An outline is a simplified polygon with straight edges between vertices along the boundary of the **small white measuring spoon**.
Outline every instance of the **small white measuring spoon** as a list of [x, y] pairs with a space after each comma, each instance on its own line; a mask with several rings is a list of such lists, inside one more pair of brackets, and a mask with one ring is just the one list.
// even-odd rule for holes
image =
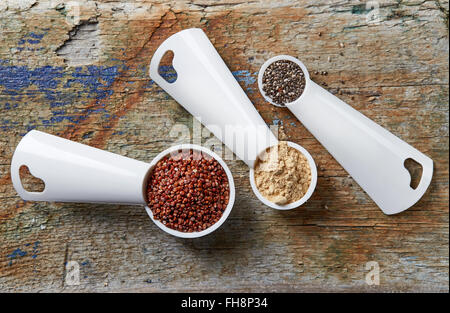
[[[33, 130], [24, 136], [17, 146], [11, 162], [11, 175], [13, 184], [20, 197], [25, 200], [42, 201], [92, 203], [105, 203], [135, 205], [143, 205], [153, 222], [162, 230], [177, 237], [186, 238], [195, 238], [204, 236], [216, 230], [224, 223], [231, 211], [235, 198], [235, 189], [233, 177], [227, 165], [218, 155], [206, 148], [197, 145], [189, 144], [175, 145], [161, 152], [149, 163], [143, 162], [65, 139], [39, 131]], [[151, 209], [147, 206], [146, 197], [148, 179], [157, 163], [166, 156], [181, 150], [192, 150], [204, 153], [217, 160], [224, 170], [228, 178], [229, 190], [229, 201], [220, 219], [210, 227], [200, 232], [182, 232], [169, 228], [159, 221], [154, 219]], [[27, 166], [31, 174], [44, 181], [45, 187], [42, 192], [31, 192], [24, 189], [20, 180], [19, 169], [23, 166]]]
[[250, 174], [249, 176], [252, 189], [255, 194], [259, 200], [268, 206], [280, 210], [288, 210], [296, 208], [300, 206], [306, 202], [312, 195], [316, 187], [317, 181], [317, 170], [316, 165], [311, 155], [306, 149], [299, 145], [295, 143], [287, 141], [287, 145], [297, 150], [303, 154], [306, 158], [308, 162], [311, 172], [311, 180], [308, 189], [301, 199], [291, 203], [283, 205], [280, 205], [272, 202], [265, 198], [259, 191], [256, 185], [255, 180], [254, 170], [252, 167], [250, 170]]
[[[416, 203], [423, 195], [431, 182], [433, 171], [433, 161], [428, 157], [368, 118], [311, 80], [307, 69], [301, 61], [291, 56], [280, 55], [270, 59], [263, 64], [259, 72], [258, 79], [259, 90], [265, 99], [270, 103], [277, 106], [264, 92], [262, 82], [264, 73], [268, 66], [279, 60], [289, 60], [299, 65], [303, 72], [306, 81], [304, 91], [298, 99], [285, 105], [317, 139], [378, 205], [385, 214], [394, 214], [404, 211]], [[410, 186], [411, 177], [404, 164], [407, 159], [412, 159], [422, 166], [422, 176], [418, 186], [414, 189]]]
[[[249, 166], [251, 186], [256, 196], [265, 204], [273, 208], [283, 210], [292, 209], [306, 202], [312, 194], [316, 186], [317, 176], [316, 166], [312, 157], [305, 149], [295, 143], [289, 143], [289, 145], [304, 154], [308, 160], [311, 168], [312, 179], [309, 189], [302, 199], [293, 203], [285, 205], [278, 205], [269, 201], [262, 196], [255, 185], [253, 169], [258, 158], [267, 148], [277, 145], [278, 141], [257, 111], [218, 53], [204, 32], [198, 27], [181, 31], [167, 38], [156, 50], [151, 60], [149, 70], [150, 77], [182, 106], [203, 124], [233, 152]], [[168, 82], [158, 72], [159, 65], [164, 55], [170, 51], [174, 52], [172, 63], [178, 78], [173, 82]]]

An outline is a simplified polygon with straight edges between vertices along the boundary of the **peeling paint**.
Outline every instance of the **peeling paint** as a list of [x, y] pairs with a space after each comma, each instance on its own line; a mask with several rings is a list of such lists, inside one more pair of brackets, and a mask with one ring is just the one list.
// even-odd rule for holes
[[[26, 66], [14, 66], [4, 65], [8, 62], [0, 62], [0, 89], [7, 96], [6, 101], [2, 107], [6, 110], [12, 110], [24, 105], [31, 106], [35, 103], [43, 103], [38, 99], [44, 94], [48, 108], [52, 109], [50, 118], [38, 118], [25, 127], [27, 132], [39, 125], [46, 127], [66, 121], [72, 124], [77, 124], [92, 114], [108, 114], [107, 106], [76, 112], [68, 113], [61, 107], [78, 102], [83, 99], [92, 98], [101, 101], [112, 95], [114, 91], [110, 88], [119, 73], [121, 66], [95, 66], [77, 67], [72, 71], [65, 71], [63, 67], [46, 66], [33, 68]], [[7, 131], [17, 126], [8, 119], [0, 117], [0, 130]], [[77, 94], [73, 92], [76, 87]]]
[[7, 259], [8, 257], [10, 260], [8, 264], [10, 267], [13, 263], [13, 259], [14, 260], [18, 258], [23, 257], [27, 255], [27, 252], [20, 249], [20, 248], [16, 248], [11, 254], [7, 255]]

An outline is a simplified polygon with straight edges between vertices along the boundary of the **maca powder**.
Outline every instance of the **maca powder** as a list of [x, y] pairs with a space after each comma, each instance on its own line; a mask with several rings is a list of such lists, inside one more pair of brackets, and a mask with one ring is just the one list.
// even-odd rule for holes
[[260, 193], [268, 200], [279, 205], [284, 205], [292, 203], [301, 199], [306, 193], [311, 182], [311, 170], [307, 159], [300, 151], [288, 146], [287, 142], [283, 141], [276, 146], [270, 147], [265, 151], [256, 164], [255, 169], [255, 183]]

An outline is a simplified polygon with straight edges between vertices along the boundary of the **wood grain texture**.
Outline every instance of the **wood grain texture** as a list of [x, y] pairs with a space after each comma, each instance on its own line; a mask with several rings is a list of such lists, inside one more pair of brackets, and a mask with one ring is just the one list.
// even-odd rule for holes
[[[20, 2], [9, 0], [0, 2], [0, 291], [297, 291], [426, 291], [449, 292], [449, 126], [448, 1], [379, 1], [379, 23], [369, 23], [367, 17], [374, 12], [366, 9], [366, 2], [346, 0], [336, 2], [308, 0], [245, 1], [233, 0], [223, 2], [210, 0], [190, 1], [80, 1], [80, 20], [72, 19], [74, 9], [58, 1], [29, 0]], [[229, 219], [219, 230], [204, 238], [185, 241], [165, 234], [154, 225], [141, 207], [104, 205], [25, 202], [18, 197], [11, 183], [9, 167], [14, 148], [28, 130], [37, 129], [143, 161], [148, 161], [176, 141], [169, 132], [177, 122], [192, 127], [192, 117], [148, 78], [147, 70], [150, 59], [158, 45], [171, 34], [188, 27], [201, 27], [207, 34], [268, 125], [282, 125], [288, 139], [307, 148], [318, 163], [318, 185], [313, 197], [303, 207], [287, 212], [279, 212], [264, 206], [251, 192], [246, 165], [238, 160], [227, 161], [235, 177], [237, 199]], [[274, 107], [264, 102], [257, 90], [256, 75], [264, 61], [277, 54], [288, 54], [299, 57], [309, 69], [313, 79], [375, 121], [432, 158], [435, 166], [433, 181], [424, 197], [413, 207], [398, 215], [386, 216], [288, 110]], [[65, 283], [65, 263], [72, 260], [80, 263], [80, 286], [70, 286]], [[380, 286], [368, 286], [365, 281], [367, 261], [377, 261], [380, 266]], [[313, 74], [327, 70], [327, 75]]]

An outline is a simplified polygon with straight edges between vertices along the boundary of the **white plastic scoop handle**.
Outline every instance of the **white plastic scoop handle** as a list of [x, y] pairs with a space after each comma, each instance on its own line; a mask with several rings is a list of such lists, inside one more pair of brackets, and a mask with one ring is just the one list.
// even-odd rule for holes
[[[132, 159], [55, 136], [34, 130], [28, 133], [19, 143], [14, 153], [11, 164], [11, 173], [13, 184], [20, 197], [25, 200], [44, 201], [92, 203], [96, 202], [118, 204], [144, 205], [149, 216], [159, 228], [172, 235], [182, 238], [198, 238], [211, 233], [220, 227], [226, 220], [234, 204], [235, 194], [234, 180], [230, 171], [226, 164], [218, 155], [203, 147], [189, 144], [173, 146], [165, 150], [155, 157], [150, 164]], [[160, 160], [176, 151], [190, 149], [202, 152], [216, 159], [227, 174], [230, 191], [228, 204], [219, 220], [213, 225], [201, 231], [193, 232], [183, 232], [169, 228], [154, 218], [151, 210], [146, 204], [145, 200], [147, 177]], [[24, 189], [21, 182], [19, 172], [20, 166], [27, 166], [32, 175], [43, 180], [46, 188], [41, 192], [30, 192]]]
[[[268, 147], [276, 145], [278, 141], [254, 107], [204, 32], [200, 29], [193, 28], [176, 33], [164, 41], [155, 52], [150, 64], [150, 77], [190, 113], [203, 124], [232, 151], [252, 169], [258, 155]], [[177, 80], [172, 83], [167, 82], [158, 72], [159, 65], [164, 54], [171, 50], [174, 55], [172, 63], [177, 73]]]
[[[367, 193], [382, 210], [386, 214], [395, 214], [407, 209], [416, 203], [423, 195], [431, 182], [433, 170], [433, 161], [428, 157], [371, 120], [329, 92], [312, 81], [306, 68], [297, 58], [281, 55], [268, 60], [261, 68], [258, 79], [260, 90], [264, 97], [271, 102], [269, 98], [264, 95], [262, 88], [262, 77], [265, 70], [271, 63], [280, 60], [289, 60], [298, 64], [304, 72], [306, 81], [305, 88], [300, 98], [286, 106], [318, 140]], [[403, 164], [409, 157], [421, 165], [423, 170], [420, 182], [416, 189], [410, 188], [411, 176]]]
[[[146, 177], [150, 168], [150, 164], [122, 156], [75, 142], [38, 131], [32, 130], [20, 141], [13, 155], [11, 166], [11, 175], [13, 184], [20, 197], [25, 200], [69, 202], [93, 202], [127, 204], [138, 204], [145, 205], [144, 192]], [[23, 188], [19, 174], [19, 170], [22, 165], [26, 165], [32, 175], [43, 180], [46, 188], [41, 192], [29, 192]]]

